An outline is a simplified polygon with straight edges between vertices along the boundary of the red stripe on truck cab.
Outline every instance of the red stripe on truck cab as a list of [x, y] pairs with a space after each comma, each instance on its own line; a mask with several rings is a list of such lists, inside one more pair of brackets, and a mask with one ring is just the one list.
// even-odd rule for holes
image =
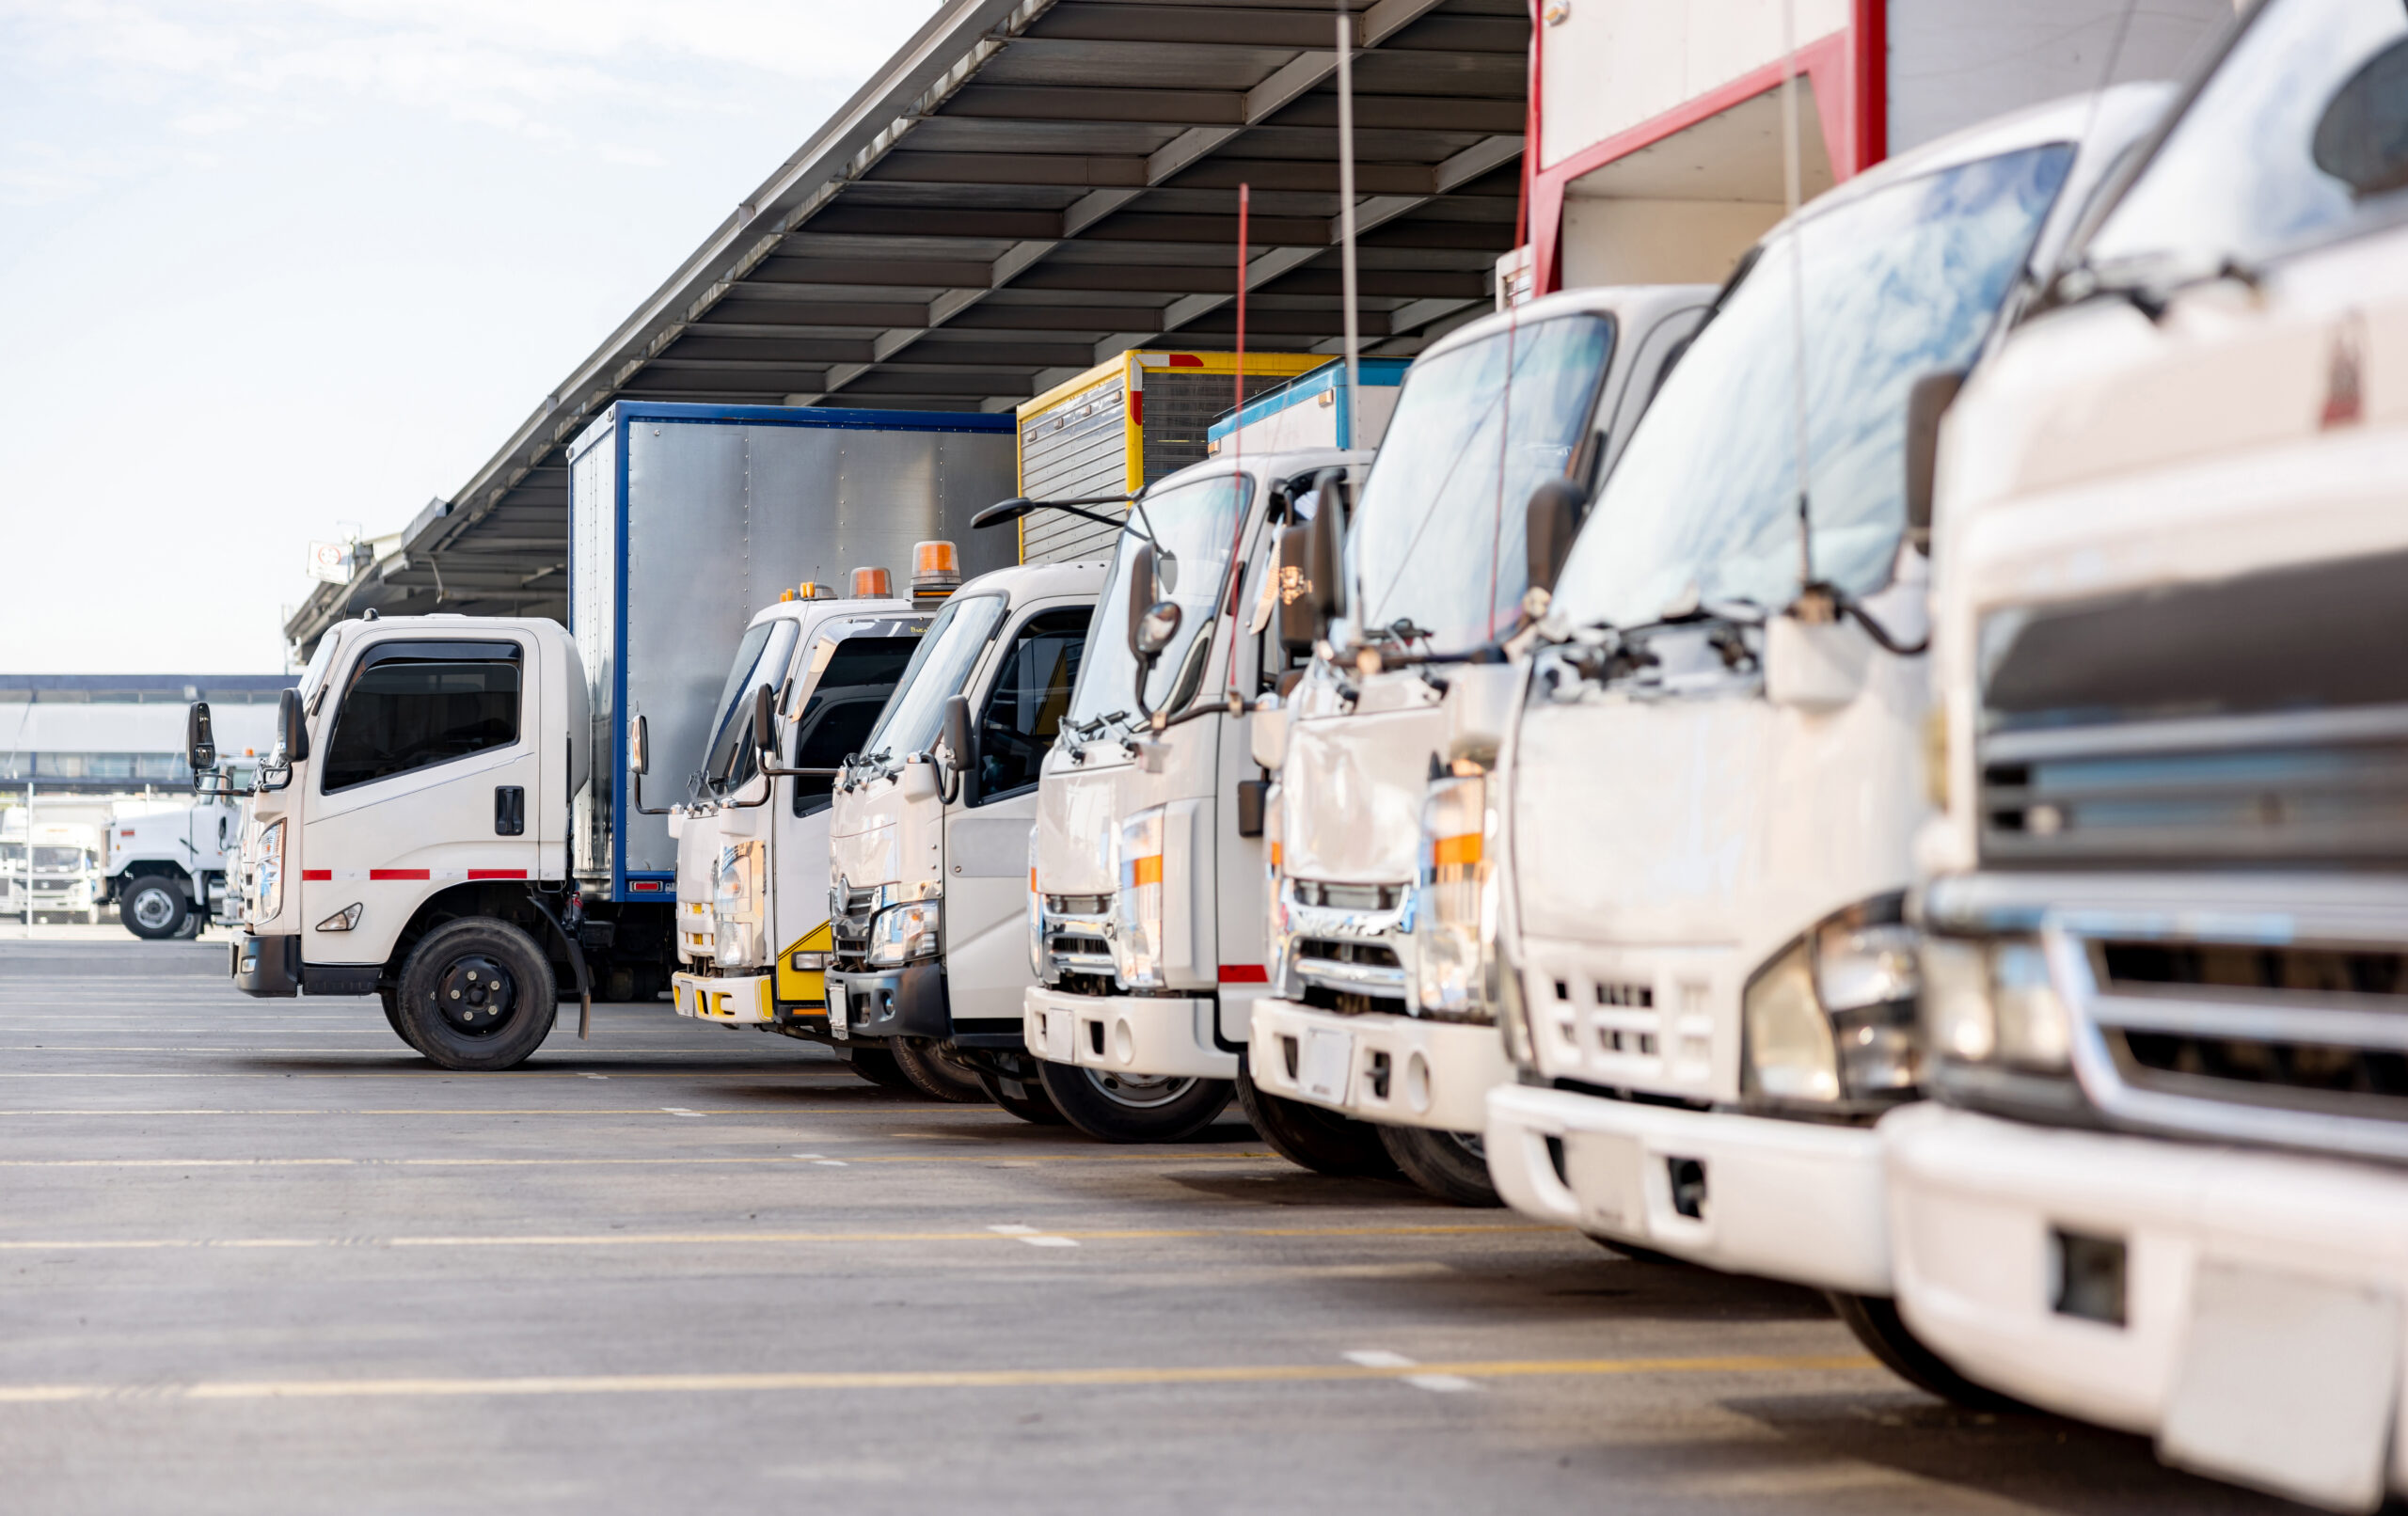
[[304, 882], [330, 882], [333, 872], [327, 868], [317, 870], [303, 870], [302, 876]]
[[412, 880], [422, 881], [430, 879], [430, 870], [422, 869], [371, 869], [369, 876], [372, 881], [394, 880]]
[[1243, 965], [1222, 964], [1217, 971], [1220, 984], [1251, 984], [1267, 983], [1267, 971], [1264, 965]]
[[467, 871], [467, 877], [472, 880], [486, 879], [524, 879], [528, 876], [525, 869], [478, 869], [472, 868]]

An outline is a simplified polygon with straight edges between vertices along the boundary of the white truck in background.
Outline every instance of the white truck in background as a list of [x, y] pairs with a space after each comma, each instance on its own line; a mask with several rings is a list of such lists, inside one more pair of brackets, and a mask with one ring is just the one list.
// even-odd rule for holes
[[1944, 816], [1918, 840], [1925, 1010], [1935, 1098], [1883, 1122], [1896, 1303], [1913, 1332], [1961, 1374], [2035, 1406], [2152, 1438], [2166, 1461], [2337, 1510], [2368, 1511], [2408, 1493], [2408, 833], [2401, 804], [2408, 678], [2400, 660], [2408, 482], [2408, 11], [2385, 0], [2273, 0], [2258, 8], [2084, 228], [2020, 323], [1948, 413], [1941, 452], [1934, 665], [1943, 721]]
[[[1491, 997], [1465, 979], [1478, 965], [1421, 958], [1416, 921], [1475, 854], [1441, 859], [1446, 876], [1428, 876], [1414, 849], [1425, 792], [1450, 757], [1442, 699], [1450, 684], [1511, 679], [1501, 644], [1524, 625], [1526, 505], [1535, 486], [1569, 477], [1590, 486], [1608, 467], [1714, 296], [1708, 285], [1569, 291], [1481, 320], [1448, 335], [1416, 361], [1339, 548], [1341, 519], [1327, 504], [1291, 534], [1280, 584], [1286, 645], [1316, 654], [1283, 707], [1257, 714], [1253, 755], [1279, 777], [1272, 815], [1269, 993], [1254, 1002], [1248, 1073], [1258, 1096], [1371, 1125], [1393, 1163], [1430, 1193], [1461, 1205], [1496, 1205], [1480, 1143], [1489, 1086], [1509, 1077]], [[1275, 1125], [1265, 1139], [1308, 1166]]]
[[119, 808], [105, 830], [104, 872], [107, 894], [116, 904], [120, 923], [135, 937], [150, 940], [197, 937], [225, 904], [229, 865], [240, 847], [241, 806], [230, 797], [216, 797], [167, 808]]
[[[1327, 449], [1257, 456], [1238, 444], [1217, 461], [1190, 466], [1147, 489], [1123, 525], [1058, 742], [1045, 754], [1029, 860], [1028, 955], [1038, 982], [1024, 990], [1022, 1036], [1054, 1107], [1082, 1132], [1113, 1142], [1181, 1141], [1212, 1123], [1237, 1089], [1251, 1116], [1259, 1105], [1243, 1082], [1252, 1000], [1266, 987], [1261, 826], [1265, 783], [1249, 759], [1243, 714], [1259, 695], [1274, 694], [1291, 660], [1273, 631], [1278, 529], [1310, 512], [1319, 487], [1366, 457]], [[1277, 1130], [1286, 1113], [1260, 1112], [1257, 1125]], [[1049, 508], [1045, 502], [1014, 501], [1009, 513]]]
[[[1912, 835], [1930, 811], [1923, 769], [1929, 493], [1909, 465], [1911, 448], [2066, 233], [2102, 171], [2157, 118], [2164, 87], [2134, 85], [2020, 113], [1893, 159], [1819, 197], [1759, 243], [1635, 434], [1554, 583], [1518, 697], [1460, 721], [1500, 750], [1495, 775], [1443, 782], [1432, 806], [1456, 813], [1432, 845], [1459, 832], [1497, 857], [1499, 1016], [1519, 1078], [1487, 1097], [1487, 1158], [1498, 1189], [1516, 1208], [1632, 1247], [1823, 1288], [1867, 1348], [1904, 1376], [1942, 1396], [1984, 1399], [1900, 1325], [1892, 1299], [1877, 1117], [1917, 1095], [1922, 1067], [1913, 931], [1904, 919]], [[1433, 910], [1423, 926], [1477, 947], [1480, 920]]]
[[[0, 912], [27, 922], [80, 920], [85, 924], [98, 924], [106, 891], [106, 876], [103, 871], [103, 843], [100, 827], [90, 823], [33, 823], [28, 830], [21, 819], [12, 838], [0, 842]], [[24, 817], [24, 810], [11, 813], [12, 819]]]
[[[677, 1014], [729, 1026], [751, 1026], [812, 1040], [830, 1041], [824, 976], [830, 958], [829, 837], [834, 777], [860, 751], [941, 602], [959, 582], [952, 544], [930, 541], [915, 548], [913, 599], [895, 598], [885, 568], [857, 570], [845, 598], [812, 584], [757, 614], [739, 645], [721, 694], [697, 798], [670, 808], [670, 829], [677, 843], [677, 955], [672, 993]], [[894, 1062], [878, 1048], [836, 1045], [856, 1071], [885, 1084], [903, 1081]], [[640, 716], [633, 767], [641, 775], [649, 766]]]
[[936, 1099], [995, 1102], [1029, 1121], [1058, 1120], [1022, 1043], [1022, 993], [1031, 979], [1026, 925], [1029, 842], [1042, 761], [1063, 726], [1105, 568], [1100, 561], [1005, 567], [964, 582], [931, 623], [876, 725], [837, 780], [829, 824], [831, 960], [824, 976], [829, 1033], [835, 1040], [891, 1057], [911, 1084]]

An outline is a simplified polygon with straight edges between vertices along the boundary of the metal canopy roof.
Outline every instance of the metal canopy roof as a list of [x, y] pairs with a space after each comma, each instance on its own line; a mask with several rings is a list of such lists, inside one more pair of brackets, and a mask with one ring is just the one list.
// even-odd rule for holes
[[[1334, 353], [1340, 335], [1335, 17], [1327, 0], [952, 0], [535, 410], [452, 501], [434, 501], [348, 585], [322, 585], [286, 628], [305, 649], [335, 620], [366, 609], [565, 616], [566, 443], [616, 399], [1003, 410], [1133, 345], [1227, 346], [1234, 340], [1236, 185], [1249, 182], [1248, 348]], [[1489, 303], [1493, 263], [1513, 242], [1530, 32], [1526, 0], [1347, 0], [1353, 30], [1361, 329], [1367, 354], [1407, 355]]]

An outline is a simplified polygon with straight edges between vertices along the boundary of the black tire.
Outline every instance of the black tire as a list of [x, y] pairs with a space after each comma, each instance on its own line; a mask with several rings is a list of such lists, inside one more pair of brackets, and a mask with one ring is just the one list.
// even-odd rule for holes
[[1393, 1176], [1397, 1168], [1374, 1126], [1323, 1109], [1263, 1093], [1250, 1079], [1245, 1059], [1242, 1054], [1235, 1096], [1244, 1115], [1266, 1143], [1282, 1157], [1310, 1171], [1332, 1176]]
[[176, 936], [186, 940], [198, 940], [209, 924], [205, 915], [199, 909], [196, 908], [189, 911], [183, 925]]
[[854, 1072], [872, 1083], [881, 1087], [917, 1092], [917, 1087], [900, 1067], [891, 1051], [882, 1046], [855, 1044], [849, 1046], [847, 1061]]
[[989, 1102], [989, 1096], [976, 1068], [938, 1046], [932, 1039], [895, 1037], [886, 1042], [897, 1066], [917, 1091], [934, 1099], [955, 1103], [980, 1104]]
[[1675, 1255], [1596, 1234], [1582, 1234], [1598, 1246], [1629, 1261], [1664, 1266], [1689, 1268], [1700, 1267]]
[[523, 1064], [552, 1031], [557, 1014], [557, 983], [550, 964], [528, 933], [505, 921], [480, 917], [451, 922], [430, 932], [411, 952], [400, 974], [395, 1010], [404, 1039], [439, 1066], [458, 1071], [499, 1071]]
[[1386, 1151], [1405, 1176], [1426, 1192], [1451, 1205], [1471, 1208], [1495, 1208], [1503, 1204], [1490, 1178], [1480, 1135], [1402, 1126], [1380, 1126], [1375, 1129]]
[[135, 937], [148, 940], [163, 940], [180, 935], [190, 915], [190, 905], [182, 892], [167, 879], [152, 875], [136, 877], [127, 883], [119, 892], [119, 908], [121, 924]]
[[1911, 1334], [1891, 1298], [1828, 1291], [1828, 1297], [1835, 1312], [1867, 1351], [1895, 1374], [1916, 1387], [1964, 1409], [1981, 1412], [2030, 1412], [2030, 1406], [1966, 1379]]
[[389, 1026], [396, 1035], [414, 1050], [423, 1053], [412, 1035], [408, 1026], [400, 1014], [397, 987], [386, 985], [378, 989], [377, 996]]
[[1078, 1066], [1040, 1060], [1039, 1078], [1054, 1105], [1073, 1128], [1099, 1140], [1118, 1144], [1165, 1143], [1188, 1140], [1212, 1123], [1227, 1107], [1234, 1092], [1228, 1082], [1206, 1079], [1134, 1078]]

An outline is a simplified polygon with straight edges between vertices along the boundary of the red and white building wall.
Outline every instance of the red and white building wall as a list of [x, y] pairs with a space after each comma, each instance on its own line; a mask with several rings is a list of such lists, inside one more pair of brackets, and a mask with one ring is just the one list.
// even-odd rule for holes
[[2232, 17], [2235, 0], [1534, 0], [1528, 222], [1535, 292], [1596, 284], [1719, 280], [1785, 210], [1782, 85], [1793, 71], [1798, 79], [1801, 194], [1804, 199], [1888, 157], [2004, 112], [2122, 80], [2175, 77]]

